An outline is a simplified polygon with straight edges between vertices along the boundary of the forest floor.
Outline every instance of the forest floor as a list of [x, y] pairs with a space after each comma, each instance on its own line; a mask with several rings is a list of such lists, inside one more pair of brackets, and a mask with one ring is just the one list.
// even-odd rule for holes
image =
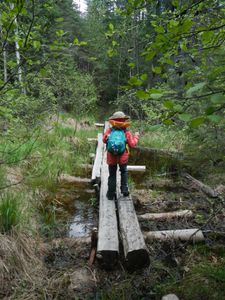
[[45, 255], [45, 263], [49, 271], [50, 277], [56, 274], [61, 275], [56, 280], [56, 289], [57, 299], [79, 299], [160, 299], [165, 294], [175, 293], [181, 299], [224, 299], [225, 275], [224, 267], [225, 261], [225, 210], [223, 204], [209, 198], [201, 192], [197, 191], [187, 183], [176, 178], [157, 180], [159, 188], [133, 190], [133, 197], [138, 215], [147, 212], [165, 212], [183, 209], [193, 210], [194, 217], [190, 219], [178, 219], [171, 221], [140, 221], [142, 231], [174, 229], [200, 228], [204, 231], [205, 241], [201, 243], [180, 242], [176, 241], [159, 242], [155, 241], [147, 244], [151, 262], [149, 267], [131, 273], [127, 271], [122, 256], [112, 270], [106, 270], [102, 267], [101, 262], [97, 259], [92, 267], [86, 266], [90, 250], [90, 243], [86, 243], [79, 239], [69, 238], [54, 240]]

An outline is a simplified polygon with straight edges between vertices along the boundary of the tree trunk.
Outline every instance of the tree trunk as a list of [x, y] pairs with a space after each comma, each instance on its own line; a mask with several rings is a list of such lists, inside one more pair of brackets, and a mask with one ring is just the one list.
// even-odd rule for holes
[[[21, 86], [23, 85], [22, 76], [21, 58], [20, 53], [20, 47], [18, 41], [19, 36], [18, 25], [17, 18], [15, 18], [15, 22], [14, 20], [16, 26], [15, 27], [15, 43], [16, 57], [18, 72], [18, 79]], [[10, 7], [13, 11], [14, 7], [14, 3], [10, 3]], [[23, 86], [22, 89], [22, 91], [25, 95], [25, 90]]]

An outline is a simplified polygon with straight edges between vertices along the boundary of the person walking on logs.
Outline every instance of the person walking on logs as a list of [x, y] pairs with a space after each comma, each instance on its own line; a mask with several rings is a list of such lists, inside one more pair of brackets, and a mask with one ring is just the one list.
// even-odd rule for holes
[[139, 134], [137, 131], [134, 135], [127, 129], [130, 125], [130, 117], [126, 115], [123, 112], [119, 111], [113, 114], [109, 119], [110, 126], [112, 127], [107, 129], [103, 137], [103, 142], [106, 143], [107, 155], [107, 163], [109, 167], [108, 187], [107, 196], [108, 200], [114, 200], [116, 193], [116, 178], [117, 166], [118, 164], [120, 169], [121, 175], [121, 184], [120, 188], [122, 193], [124, 197], [129, 197], [128, 180], [128, 175], [127, 166], [129, 155], [129, 147], [133, 148], [136, 146], [139, 140]]

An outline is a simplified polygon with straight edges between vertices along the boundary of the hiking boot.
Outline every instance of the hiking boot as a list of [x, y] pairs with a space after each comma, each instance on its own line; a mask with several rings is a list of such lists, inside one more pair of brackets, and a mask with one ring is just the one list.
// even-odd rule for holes
[[128, 190], [127, 192], [123, 192], [123, 195], [124, 197], [128, 197], [130, 194]]
[[107, 195], [108, 200], [114, 200], [115, 198], [115, 193], [111, 194], [112, 193], [107, 192], [106, 197]]

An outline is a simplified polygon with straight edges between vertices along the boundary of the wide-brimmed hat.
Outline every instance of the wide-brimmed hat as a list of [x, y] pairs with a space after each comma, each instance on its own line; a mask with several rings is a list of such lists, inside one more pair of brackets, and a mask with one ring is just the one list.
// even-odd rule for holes
[[116, 119], [130, 119], [130, 117], [126, 115], [121, 111], [119, 111], [115, 112], [110, 118], [109, 116], [109, 120]]

